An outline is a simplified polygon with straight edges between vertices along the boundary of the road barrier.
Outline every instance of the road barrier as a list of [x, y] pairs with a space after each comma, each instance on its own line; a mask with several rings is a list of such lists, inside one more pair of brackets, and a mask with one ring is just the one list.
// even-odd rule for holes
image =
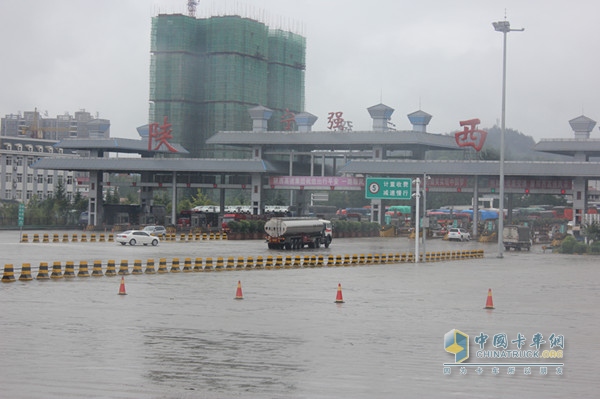
[[[109, 232], [108, 236], [104, 233], [90, 233], [88, 238], [88, 233], [73, 233], [69, 240], [69, 234], [62, 234], [62, 241], [58, 233], [52, 233], [52, 239], [50, 239], [50, 233], [44, 233], [40, 240], [40, 234], [36, 233], [32, 234], [31, 242], [27, 233], [23, 233], [20, 239], [20, 243], [75, 243], [79, 242], [90, 243], [99, 243], [114, 242], [114, 234]], [[177, 233], [167, 233], [162, 240], [164, 242], [172, 241], [170, 242], [185, 242], [211, 240], [227, 240], [227, 235], [224, 233], [191, 233], [180, 233], [178, 238]]]
[[[193, 269], [191, 257], [185, 258], [183, 272], [206, 272], [216, 270], [246, 270], [308, 268], [328, 266], [357, 266], [361, 265], [370, 266], [376, 264], [405, 264], [414, 263], [415, 257], [414, 253], [390, 253], [388, 254], [378, 254], [312, 255], [298, 255], [276, 256], [268, 255], [266, 259], [261, 256], [238, 257], [236, 262], [235, 257], [228, 257], [225, 266], [223, 257], [217, 257], [215, 268], [213, 270], [213, 258], [195, 258]], [[56, 279], [80, 277], [90, 277], [87, 261], [79, 261], [79, 273], [75, 274], [74, 262], [66, 261], [63, 274], [61, 261], [54, 261], [50, 275], [47, 262], [40, 262], [38, 269], [36, 280]], [[454, 261], [484, 258], [484, 251], [480, 249], [434, 252], [428, 252], [418, 257], [426, 262]], [[97, 277], [117, 275], [115, 260], [108, 260], [106, 264], [106, 271], [103, 272], [102, 261], [94, 260], [91, 276]], [[176, 273], [181, 271], [179, 258], [173, 258], [170, 263], [170, 270], [166, 258], [159, 258], [159, 264], [158, 273]], [[13, 264], [5, 264], [2, 278], [2, 282], [16, 282]], [[28, 281], [33, 280], [30, 263], [23, 263], [21, 267], [21, 274], [18, 281]], [[147, 259], [144, 274], [156, 274], [154, 259]], [[128, 260], [120, 260], [119, 275], [129, 275]], [[141, 260], [134, 260], [133, 275], [142, 274], [143, 267]]]

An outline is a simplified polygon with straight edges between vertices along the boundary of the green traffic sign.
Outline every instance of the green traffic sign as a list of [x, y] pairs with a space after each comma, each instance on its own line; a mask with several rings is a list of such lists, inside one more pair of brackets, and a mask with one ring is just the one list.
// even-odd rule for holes
[[19, 227], [22, 227], [24, 223], [24, 213], [25, 207], [23, 203], [19, 204], [18, 213], [18, 223]]
[[412, 198], [412, 182], [410, 178], [367, 178], [365, 188], [365, 197], [368, 199], [387, 199], [408, 200]]

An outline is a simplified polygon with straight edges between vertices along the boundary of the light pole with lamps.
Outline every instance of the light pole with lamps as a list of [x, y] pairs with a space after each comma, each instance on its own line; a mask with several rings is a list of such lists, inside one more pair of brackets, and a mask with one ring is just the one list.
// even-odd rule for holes
[[416, 186], [416, 190], [413, 195], [415, 198], [416, 203], [415, 216], [415, 252], [414, 263], [419, 263], [419, 259], [420, 255], [419, 250], [419, 230], [420, 208], [420, 179], [417, 177], [414, 181]]
[[503, 258], [503, 242], [502, 238], [504, 223], [504, 169], [505, 135], [505, 124], [506, 102], [506, 61], [507, 39], [507, 33], [513, 31], [524, 31], [524, 28], [518, 29], [511, 29], [509, 21], [503, 20], [505, 21], [493, 22], [494, 29], [499, 32], [503, 32], [503, 66], [502, 89], [502, 107], [501, 126], [500, 161], [499, 192], [498, 234], [498, 258]]

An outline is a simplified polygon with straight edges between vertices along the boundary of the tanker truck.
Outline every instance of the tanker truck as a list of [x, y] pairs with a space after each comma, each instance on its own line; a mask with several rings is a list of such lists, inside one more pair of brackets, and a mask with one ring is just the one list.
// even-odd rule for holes
[[264, 228], [267, 236], [268, 249], [300, 249], [307, 245], [310, 248], [318, 248], [323, 244], [327, 249], [332, 241], [332, 225], [330, 221], [316, 218], [273, 218], [266, 222]]

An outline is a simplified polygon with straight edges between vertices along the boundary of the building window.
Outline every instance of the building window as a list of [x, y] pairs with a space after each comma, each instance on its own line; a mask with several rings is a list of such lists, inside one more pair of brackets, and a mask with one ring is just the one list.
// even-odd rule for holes
[[32, 194], [33, 195], [31, 190], [27, 190], [26, 195], [26, 199], [29, 200], [32, 198]]
[[7, 156], [6, 159], [6, 165], [8, 166], [12, 165], [12, 158], [11, 156]]
[[5, 199], [12, 199], [12, 190], [8, 189], [5, 192]]
[[23, 175], [20, 173], [18, 173], [17, 176], [17, 181], [18, 183], [22, 183], [23, 179]]
[[46, 178], [48, 179], [48, 184], [53, 184], [53, 177], [54, 176], [50, 175]]
[[39, 184], [43, 184], [44, 180], [44, 178], [43, 174], [38, 174], [37, 177], [37, 183]]
[[27, 174], [27, 183], [33, 183], [33, 175], [31, 174]]
[[67, 185], [72, 185], [73, 183], [73, 176], [67, 176]]
[[5, 182], [9, 182], [8, 183], [12, 182], [12, 175], [11, 173], [7, 173], [5, 176]]
[[43, 198], [43, 191], [39, 190], [38, 189], [36, 196], [37, 194], [38, 199], [42, 200]]
[[23, 164], [23, 159], [22, 157], [18, 157], [17, 156], [16, 161], [17, 166], [22, 166]]

